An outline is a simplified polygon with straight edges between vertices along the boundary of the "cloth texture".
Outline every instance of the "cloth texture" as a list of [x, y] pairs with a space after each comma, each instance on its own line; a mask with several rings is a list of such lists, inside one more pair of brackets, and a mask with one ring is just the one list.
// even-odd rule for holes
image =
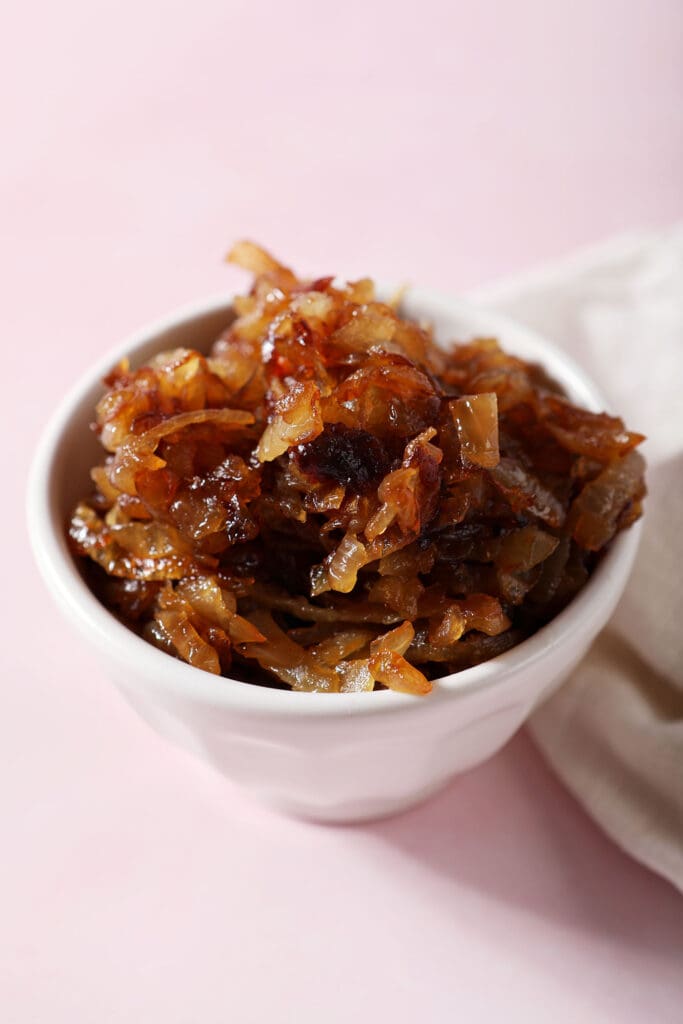
[[683, 890], [683, 224], [664, 231], [630, 235], [587, 251], [559, 265], [478, 291], [473, 299], [532, 327], [572, 355], [600, 386], [612, 410], [622, 416], [628, 427], [648, 435], [641, 450], [649, 463], [643, 535], [633, 574], [614, 617], [565, 685], [535, 712], [528, 728], [546, 760], [589, 813], [624, 850]]

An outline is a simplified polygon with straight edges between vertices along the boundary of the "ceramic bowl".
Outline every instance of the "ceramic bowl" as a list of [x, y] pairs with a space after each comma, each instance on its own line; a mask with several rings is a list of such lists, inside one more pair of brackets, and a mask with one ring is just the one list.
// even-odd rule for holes
[[[530, 638], [496, 659], [439, 680], [429, 697], [417, 698], [389, 691], [351, 694], [299, 693], [261, 687], [204, 673], [164, 654], [132, 633], [101, 605], [84, 583], [66, 546], [64, 529], [71, 506], [88, 489], [88, 468], [101, 458], [101, 449], [88, 427], [102, 389], [101, 379], [124, 354], [135, 368], [159, 350], [184, 345], [205, 350], [232, 318], [230, 299], [220, 298], [180, 312], [134, 335], [94, 366], [64, 400], [45, 430], [33, 463], [28, 492], [29, 529], [38, 564], [60, 610], [99, 655], [103, 669], [138, 713], [164, 737], [196, 754], [259, 799], [292, 815], [323, 821], [348, 822], [388, 815], [423, 799], [456, 775], [489, 758], [508, 741], [538, 704], [552, 694], [572, 670], [611, 615], [627, 581], [639, 540], [639, 526], [619, 536], [583, 590], [560, 615]], [[514, 323], [456, 299], [415, 288], [406, 295], [403, 305], [406, 315], [433, 323], [438, 341], [467, 340], [475, 336], [496, 336], [509, 351], [542, 363], [576, 401], [596, 411], [606, 406], [597, 388], [571, 360], [538, 335]]]

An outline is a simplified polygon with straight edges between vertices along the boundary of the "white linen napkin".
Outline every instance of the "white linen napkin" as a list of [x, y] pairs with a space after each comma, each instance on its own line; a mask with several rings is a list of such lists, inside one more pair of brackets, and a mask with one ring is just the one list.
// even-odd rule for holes
[[634, 572], [615, 616], [568, 682], [534, 714], [528, 726], [542, 754], [586, 810], [623, 849], [683, 890], [683, 224], [662, 232], [627, 236], [586, 251], [558, 266], [478, 291], [472, 299], [531, 326], [569, 352], [599, 384], [614, 411], [623, 417], [629, 428], [648, 435], [642, 449], [649, 466], [643, 537]]

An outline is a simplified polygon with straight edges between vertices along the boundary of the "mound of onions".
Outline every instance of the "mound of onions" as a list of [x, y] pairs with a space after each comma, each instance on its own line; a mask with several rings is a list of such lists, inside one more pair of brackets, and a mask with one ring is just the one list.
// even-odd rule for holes
[[430, 692], [430, 680], [497, 655], [542, 626], [574, 597], [615, 535], [641, 516], [644, 462], [636, 448], [643, 436], [627, 431], [620, 419], [574, 407], [540, 368], [505, 353], [492, 338], [439, 349], [426, 328], [402, 318], [397, 307], [376, 300], [371, 280], [343, 284], [330, 277], [304, 282], [253, 243], [241, 242], [229, 258], [255, 275], [250, 294], [235, 300], [235, 317], [206, 356], [190, 348], [165, 352], [135, 371], [124, 362], [110, 374], [96, 412], [96, 429], [107, 455], [91, 473], [93, 489], [71, 514], [68, 539], [98, 597], [126, 624], [166, 652], [208, 672], [296, 690], [344, 692], [389, 688], [417, 695]]

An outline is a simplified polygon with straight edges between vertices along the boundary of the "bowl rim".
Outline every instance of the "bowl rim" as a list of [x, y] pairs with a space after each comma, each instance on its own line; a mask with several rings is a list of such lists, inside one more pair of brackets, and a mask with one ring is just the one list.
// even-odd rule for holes
[[[62, 446], [67, 444], [72, 419], [88, 393], [125, 355], [134, 360], [138, 350], [171, 329], [188, 328], [199, 319], [231, 310], [234, 294], [218, 294], [184, 306], [130, 334], [87, 369], [63, 398], [43, 429], [30, 467], [26, 497], [28, 531], [34, 555], [45, 584], [63, 613], [92, 644], [102, 649], [114, 665], [134, 659], [138, 675], [181, 697], [239, 712], [289, 716], [374, 714], [432, 705], [446, 698], [463, 697], [503, 683], [566, 645], [582, 623], [586, 637], [594, 635], [589, 624], [600, 616], [612, 580], [621, 590], [635, 558], [642, 525], [640, 521], [617, 537], [581, 591], [555, 618], [515, 647], [488, 661], [435, 680], [432, 693], [425, 699], [388, 690], [354, 693], [324, 693], [274, 689], [227, 677], [215, 677], [167, 655], [126, 627], [93, 595], [80, 574], [66, 544], [63, 521], [55, 507], [55, 459]], [[408, 298], [438, 314], [464, 316], [474, 325], [480, 322], [488, 335], [500, 337], [507, 348], [506, 335], [521, 338], [547, 362], [552, 373], [588, 406], [607, 408], [601, 392], [586, 373], [569, 356], [541, 335], [508, 317], [470, 303], [454, 295], [412, 286], [407, 292]], [[389, 286], [378, 289], [382, 295], [395, 291]]]

